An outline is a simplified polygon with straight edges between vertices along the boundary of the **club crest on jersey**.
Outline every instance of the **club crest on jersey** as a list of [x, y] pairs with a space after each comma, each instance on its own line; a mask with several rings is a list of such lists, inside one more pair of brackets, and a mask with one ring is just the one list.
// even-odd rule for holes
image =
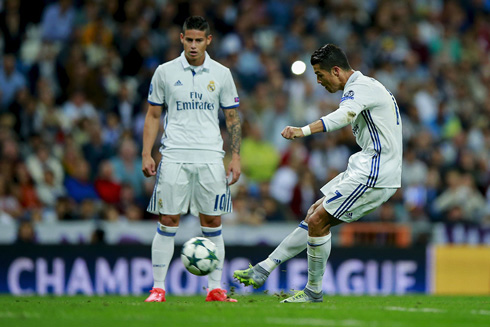
[[216, 88], [215, 83], [214, 81], [210, 81], [207, 87], [207, 90], [210, 92], [214, 92]]
[[349, 99], [352, 100], [354, 99], [354, 91], [350, 90], [343, 94], [343, 95], [340, 102], [342, 102]]

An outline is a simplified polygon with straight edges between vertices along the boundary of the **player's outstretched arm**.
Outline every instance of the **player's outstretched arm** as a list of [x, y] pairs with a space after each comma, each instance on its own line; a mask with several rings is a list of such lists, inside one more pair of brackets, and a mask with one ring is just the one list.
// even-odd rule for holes
[[318, 120], [314, 122], [301, 128], [300, 127], [286, 126], [281, 133], [281, 134], [284, 138], [292, 140], [293, 139], [308, 136], [315, 133], [323, 132], [324, 130], [323, 124], [321, 120]]
[[231, 175], [232, 176], [229, 185], [231, 185], [238, 181], [241, 174], [240, 152], [241, 140], [241, 126], [240, 119], [238, 113], [236, 109], [225, 109], [224, 111], [226, 122], [227, 130], [231, 137], [231, 145], [232, 159], [228, 166], [227, 173], [227, 177]]
[[162, 107], [149, 104], [149, 106], [145, 121], [143, 133], [143, 139], [142, 162], [142, 170], [145, 177], [148, 177], [156, 175], [156, 167], [155, 162], [151, 155], [153, 146], [159, 129], [160, 122], [160, 118], [162, 111]]

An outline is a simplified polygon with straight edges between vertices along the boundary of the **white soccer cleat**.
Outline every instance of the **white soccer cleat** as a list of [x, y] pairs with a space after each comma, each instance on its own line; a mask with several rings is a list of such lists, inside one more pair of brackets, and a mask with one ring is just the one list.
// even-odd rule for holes
[[316, 293], [306, 288], [304, 290], [296, 292], [294, 295], [280, 302], [283, 303], [300, 303], [319, 302], [323, 302], [323, 294], [321, 293]]

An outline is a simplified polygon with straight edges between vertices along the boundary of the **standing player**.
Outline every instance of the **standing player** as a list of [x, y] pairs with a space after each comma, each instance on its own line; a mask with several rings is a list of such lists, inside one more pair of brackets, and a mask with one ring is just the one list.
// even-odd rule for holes
[[[165, 280], [169, 264], [174, 252], [174, 239], [179, 225], [180, 215], [188, 212], [199, 217], [203, 235], [216, 244], [220, 263], [217, 269], [208, 275], [208, 293], [205, 301], [222, 301], [237, 302], [227, 296], [225, 290], [221, 289], [221, 277], [225, 252], [222, 234], [221, 215], [232, 211], [230, 195], [228, 186], [238, 181], [241, 172], [240, 161], [241, 126], [237, 110], [239, 99], [230, 70], [210, 58], [205, 49], [213, 39], [207, 22], [203, 17], [194, 16], [186, 19], [180, 38], [184, 48], [180, 57], [159, 66], [153, 75], [148, 96], [149, 107], [144, 126], [142, 160], [142, 171], [146, 177], [157, 175], [155, 186], [147, 211], [159, 215], [158, 227], [152, 243], [152, 259], [154, 283], [151, 293], [145, 302], [165, 302]], [[225, 175], [223, 163], [224, 154], [218, 119], [218, 111], [220, 107], [224, 110], [227, 129], [231, 136], [232, 158]], [[150, 152], [156, 138], [163, 108], [165, 109], [164, 122], [164, 131], [161, 141], [162, 159], [157, 169]], [[227, 184], [227, 175], [232, 180]]]
[[381, 83], [351, 68], [343, 51], [333, 44], [327, 44], [315, 51], [310, 59], [319, 83], [331, 94], [339, 90], [344, 91], [339, 108], [332, 113], [302, 128], [287, 126], [281, 133], [283, 137], [290, 140], [316, 133], [334, 131], [350, 124], [357, 142], [362, 150], [349, 157], [347, 170], [337, 176], [320, 189], [325, 196], [312, 205], [308, 211], [306, 217], [294, 231], [286, 237], [267, 259], [248, 269], [234, 271], [234, 277], [245, 285], [251, 285], [257, 288], [263, 285], [272, 270], [281, 263], [295, 256], [307, 248], [308, 268], [308, 282], [305, 289], [286, 299], [281, 302], [323, 302], [322, 280], [331, 248], [331, 239], [330, 228], [344, 222], [354, 222], [375, 209], [388, 200], [401, 185], [402, 143], [402, 126], [397, 104], [394, 97]]

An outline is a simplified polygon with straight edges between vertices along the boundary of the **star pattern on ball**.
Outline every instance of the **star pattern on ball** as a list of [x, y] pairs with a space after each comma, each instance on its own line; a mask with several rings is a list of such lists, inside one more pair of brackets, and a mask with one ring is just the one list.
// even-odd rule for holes
[[201, 260], [200, 258], [196, 258], [194, 253], [192, 256], [186, 256], [189, 260], [189, 265], [197, 267], [197, 262]]
[[216, 252], [210, 251], [208, 248], [208, 253], [209, 255], [205, 258], [213, 261], [215, 260], [217, 261], [219, 260], [215, 253]]
[[197, 246], [201, 246], [205, 247], [205, 246], [203, 242], [204, 241], [200, 239], [196, 239], [192, 244], [194, 244], [197, 248]]

